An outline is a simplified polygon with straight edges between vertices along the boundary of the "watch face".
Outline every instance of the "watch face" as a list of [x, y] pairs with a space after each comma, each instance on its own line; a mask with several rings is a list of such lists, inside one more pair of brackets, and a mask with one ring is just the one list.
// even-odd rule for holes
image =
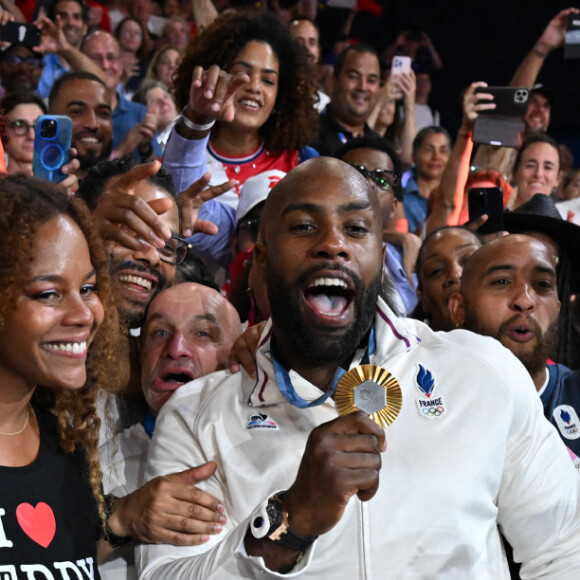
[[271, 498], [268, 502], [266, 509], [270, 524], [270, 527], [281, 522], [282, 518], [282, 507], [281, 502]]

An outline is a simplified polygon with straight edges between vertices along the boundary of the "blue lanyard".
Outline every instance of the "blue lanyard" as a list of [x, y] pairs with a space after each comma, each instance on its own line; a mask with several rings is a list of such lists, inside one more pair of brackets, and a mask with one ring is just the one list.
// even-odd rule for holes
[[[316, 400], [309, 402], [305, 400], [297, 394], [291, 382], [288, 370], [279, 363], [274, 355], [274, 348], [272, 348], [272, 359], [276, 378], [279, 390], [284, 397], [289, 403], [298, 408], [306, 408], [315, 407], [321, 405], [330, 397], [335, 393], [339, 381], [346, 372], [342, 367], [338, 367], [335, 372], [328, 390]], [[372, 327], [369, 337], [369, 343], [360, 364], [369, 364], [370, 360], [370, 355], [374, 354], [376, 346], [375, 339], [374, 327]]]
[[152, 438], [155, 426], [156, 417], [149, 408], [146, 416], [141, 423], [150, 439]]

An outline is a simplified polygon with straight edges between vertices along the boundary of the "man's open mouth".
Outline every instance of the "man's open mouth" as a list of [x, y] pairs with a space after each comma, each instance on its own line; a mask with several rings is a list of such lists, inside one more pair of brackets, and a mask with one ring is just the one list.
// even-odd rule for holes
[[175, 390], [184, 384], [191, 382], [196, 378], [191, 370], [179, 368], [181, 369], [167, 369], [160, 374], [155, 382], [155, 385], [158, 390], [167, 390], [171, 391]]
[[306, 284], [303, 291], [304, 300], [312, 311], [320, 318], [331, 319], [340, 319], [346, 314], [353, 300], [354, 294], [354, 290], [351, 283], [341, 276], [318, 276]]

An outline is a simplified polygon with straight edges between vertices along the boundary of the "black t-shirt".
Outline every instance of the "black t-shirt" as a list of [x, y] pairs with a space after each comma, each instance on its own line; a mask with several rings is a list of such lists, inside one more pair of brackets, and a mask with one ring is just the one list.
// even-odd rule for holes
[[85, 579], [99, 579], [96, 558], [96, 543], [101, 534], [96, 503], [89, 483], [88, 466], [84, 453], [78, 451], [71, 454], [65, 453], [59, 446], [56, 417], [47, 412], [35, 407], [41, 435], [39, 454], [32, 464], [22, 467], [0, 467], [0, 580]]

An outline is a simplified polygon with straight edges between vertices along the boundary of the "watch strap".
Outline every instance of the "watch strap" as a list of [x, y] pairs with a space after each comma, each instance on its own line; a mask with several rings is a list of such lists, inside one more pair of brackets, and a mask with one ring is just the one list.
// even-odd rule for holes
[[288, 513], [285, 509], [283, 504], [279, 496], [274, 496], [269, 500], [269, 504], [273, 502], [278, 504], [282, 514], [281, 521], [274, 522], [268, 531], [267, 536], [269, 540], [290, 549], [304, 552], [318, 537], [318, 535], [312, 536], [303, 536], [290, 527], [288, 521]]

